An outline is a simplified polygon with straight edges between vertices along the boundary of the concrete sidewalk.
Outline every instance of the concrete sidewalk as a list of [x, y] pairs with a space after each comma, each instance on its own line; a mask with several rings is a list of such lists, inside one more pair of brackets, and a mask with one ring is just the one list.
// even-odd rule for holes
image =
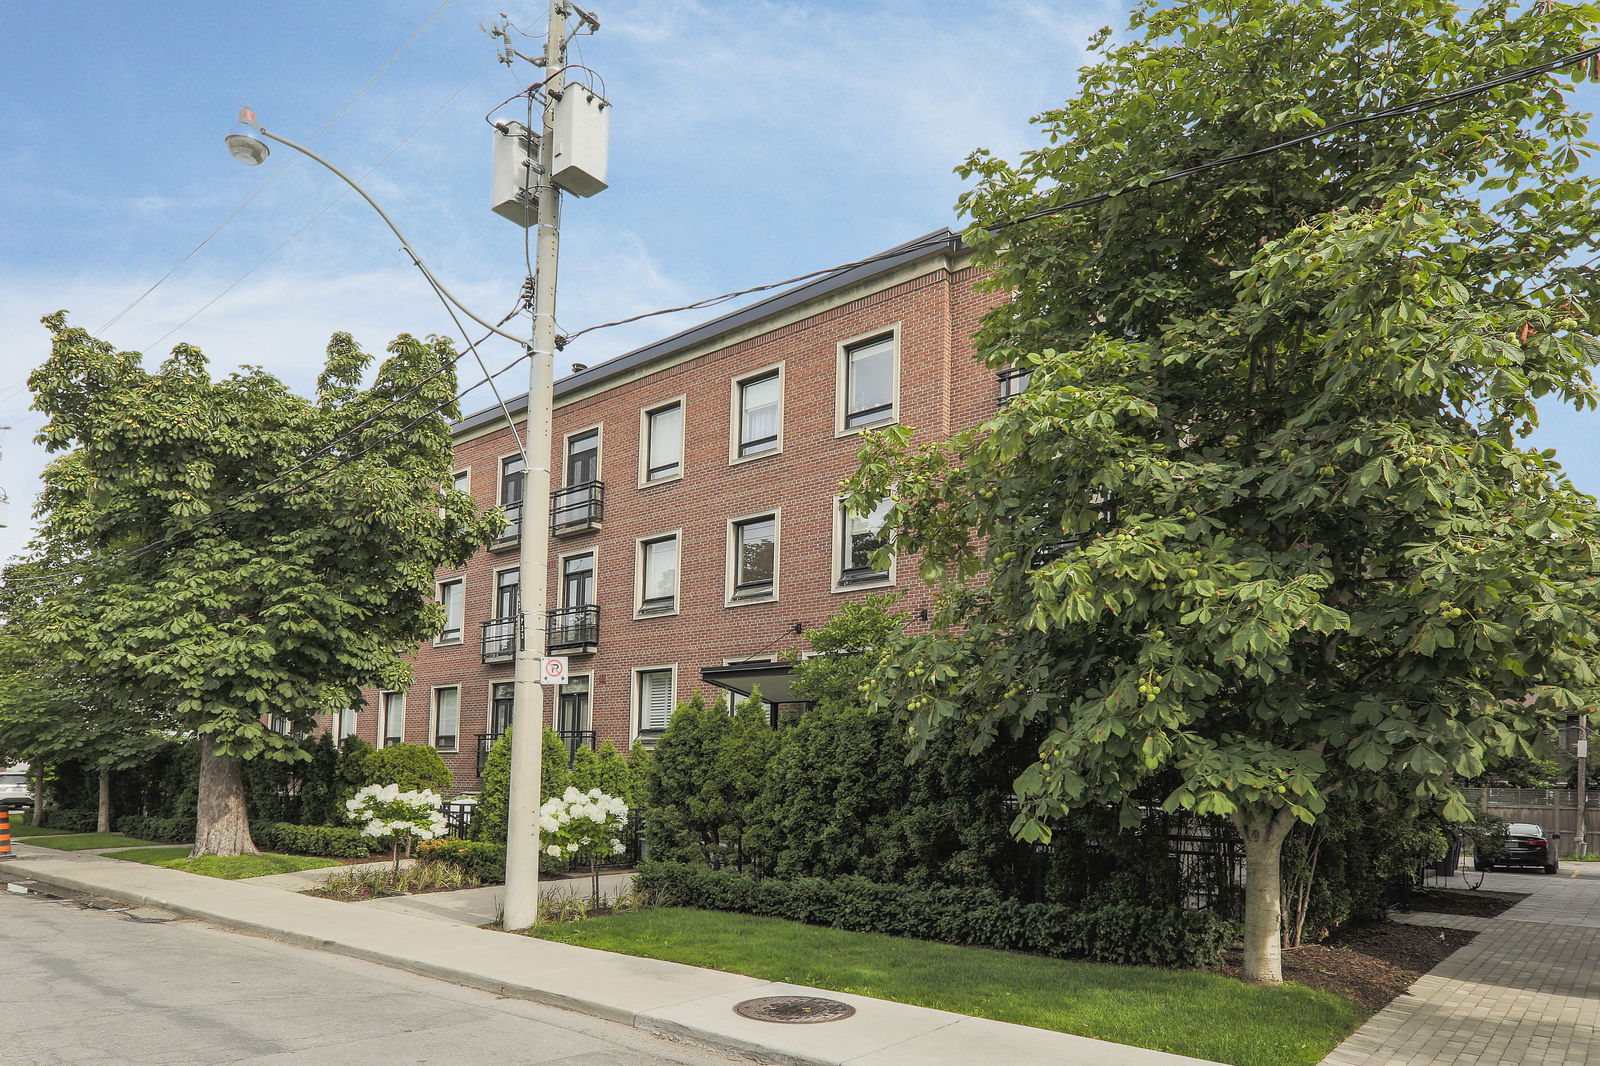
[[[260, 885], [204, 877], [83, 853], [63, 853], [19, 844], [16, 859], [0, 862], [0, 882], [21, 880], [156, 907], [230, 928], [367, 960], [440, 980], [602, 1017], [684, 1041], [769, 1062], [813, 1066], [967, 1066], [978, 1062], [1013, 1066], [1205, 1066], [1202, 1060], [941, 1011], [510, 935], [388, 909], [340, 903]], [[852, 1018], [824, 1024], [783, 1025], [749, 1020], [732, 1012], [735, 1004], [747, 999], [782, 995], [815, 995], [846, 1002], [857, 1010]]]
[[1413, 924], [1473, 929], [1479, 936], [1451, 955], [1343, 1042], [1324, 1061], [1323, 1066], [1600, 1066], [1600, 863], [1563, 863], [1560, 873], [1551, 877], [1534, 871], [1487, 873], [1481, 886], [1486, 890], [1532, 894], [1524, 901], [1493, 918], [1424, 913], [1390, 916]]

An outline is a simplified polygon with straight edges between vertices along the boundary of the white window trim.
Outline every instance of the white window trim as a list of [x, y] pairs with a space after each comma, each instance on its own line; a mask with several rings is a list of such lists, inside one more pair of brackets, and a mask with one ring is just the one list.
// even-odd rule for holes
[[[516, 451], [499, 455], [495, 461], [494, 507], [501, 508], [505, 507], [504, 491], [505, 483], [504, 464], [507, 459], [523, 459], [523, 453]], [[503, 532], [491, 543], [492, 547], [504, 548], [520, 542], [520, 538], [526, 517], [526, 513], [518, 516], [518, 531], [514, 538], [507, 532]], [[525, 513], [528, 495], [530, 472], [524, 459], [523, 481], [523, 509]]]
[[593, 671], [569, 674], [567, 683], [557, 687], [557, 691], [554, 703], [552, 728], [560, 731], [560, 698], [565, 688], [573, 681], [579, 679], [585, 679], [588, 683], [589, 702], [587, 711], [589, 720], [588, 731], [596, 732], [594, 725], [595, 701], [595, 675]]
[[380, 749], [387, 746], [390, 720], [388, 696], [399, 695], [400, 725], [398, 736], [398, 743], [405, 743], [406, 693], [401, 690], [381, 690], [378, 695], [379, 707], [376, 738], [376, 746]]
[[836, 496], [833, 505], [831, 564], [831, 593], [841, 593], [890, 587], [897, 583], [897, 570], [898, 552], [892, 555], [888, 572], [880, 577], [862, 581], [841, 584], [841, 579], [844, 566], [843, 528], [844, 524], [843, 505], [845, 497]]
[[[640, 727], [642, 710], [640, 703], [640, 674], [665, 670], [670, 671], [672, 679], [671, 685], [673, 713], [678, 705], [678, 664], [675, 662], [635, 667], [631, 669], [629, 746], [643, 735]], [[662, 734], [658, 732], [653, 735], [657, 738]], [[591, 694], [591, 713], [593, 698]]]
[[[633, 620], [648, 620], [677, 616], [682, 610], [683, 531], [681, 527], [674, 530], [662, 531], [635, 539], [634, 558]], [[675, 572], [674, 605], [672, 610], [642, 613], [644, 581], [645, 577], [643, 548], [646, 543], [663, 540], [671, 537], [677, 540], [678, 563]]]
[[451, 471], [451, 483], [452, 487], [456, 487], [457, 479], [465, 475], [466, 485], [460, 490], [472, 496], [472, 468], [468, 466]]
[[460, 635], [454, 639], [443, 639], [441, 635], [436, 635], [432, 646], [439, 647], [452, 647], [464, 644], [467, 630], [466, 589], [465, 574], [436, 581], [435, 598], [436, 602], [443, 603], [443, 587], [454, 583], [460, 586], [461, 606], [461, 616]]
[[566, 479], [571, 453], [572, 438], [592, 432], [596, 433], [596, 466], [595, 481], [603, 481], [604, 449], [605, 445], [603, 427], [603, 423], [595, 423], [563, 435], [562, 470], [561, 488], [572, 487], [567, 484]]
[[554, 609], [562, 609], [566, 606], [562, 601], [565, 589], [565, 563], [567, 559], [585, 555], [592, 556], [594, 560], [592, 572], [592, 588], [593, 598], [590, 605], [599, 605], [600, 550], [599, 545], [595, 545], [557, 554], [554, 578], [556, 584], [555, 593], [547, 607]]
[[[846, 437], [897, 423], [901, 414], [900, 385], [902, 322], [895, 322], [838, 342], [836, 346], [835, 437]], [[891, 396], [892, 408], [889, 415], [870, 423], [852, 427], [846, 427], [848, 350], [886, 335], [890, 338], [892, 355]]]
[[492, 609], [487, 616], [489, 620], [496, 620], [502, 617], [499, 613], [499, 596], [501, 589], [500, 579], [503, 574], [515, 571], [519, 574], [518, 587], [520, 591], [520, 565], [512, 565], [492, 569], [490, 591]]
[[[341, 743], [347, 736], [359, 736], [359, 726], [360, 720], [358, 707], [349, 707], [333, 712], [332, 733], [335, 744]], [[343, 731], [344, 718], [347, 714], [351, 716], [351, 730], [347, 733]]]
[[[725, 608], [735, 608], [776, 602], [780, 595], [781, 556], [782, 550], [782, 511], [781, 506], [727, 519], [725, 541]], [[772, 517], [774, 528], [773, 539], [774, 543], [772, 592], [768, 595], [734, 600], [737, 567], [735, 527], [740, 523], [768, 517]]]
[[[729, 466], [736, 465], [768, 458], [782, 453], [784, 446], [785, 384], [785, 361], [778, 362], [732, 379], [730, 385]], [[746, 383], [773, 373], [777, 373], [778, 393], [775, 448], [748, 456], [739, 455], [742, 424], [741, 386]]]
[[[431, 686], [430, 692], [430, 722], [429, 729], [430, 745], [440, 752], [447, 753], [459, 753], [461, 734], [461, 685], [457, 684]], [[454, 690], [456, 694], [456, 743], [453, 748], [438, 748], [438, 707], [439, 693], [446, 690]]]
[[[638, 487], [642, 488], [665, 484], [682, 479], [686, 471], [688, 451], [687, 439], [688, 429], [686, 394], [678, 394], [640, 408], [638, 448]], [[676, 404], [680, 410], [680, 457], [677, 473], [648, 480], [650, 435], [649, 430], [649, 415]]]

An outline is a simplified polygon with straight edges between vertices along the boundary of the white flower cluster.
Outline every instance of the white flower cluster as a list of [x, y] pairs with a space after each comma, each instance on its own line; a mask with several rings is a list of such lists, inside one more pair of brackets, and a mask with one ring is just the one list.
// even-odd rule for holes
[[622, 854], [626, 849], [619, 836], [630, 809], [622, 799], [607, 795], [596, 787], [585, 793], [569, 786], [561, 796], [551, 798], [541, 805], [539, 812], [539, 829], [546, 838], [554, 838], [544, 849], [550, 856], [575, 855], [581, 850], [591, 853], [604, 848], [615, 854]]
[[431, 790], [400, 791], [396, 784], [365, 786], [346, 802], [346, 809], [352, 820], [364, 823], [361, 830], [363, 835], [379, 838], [408, 834], [422, 840], [427, 840], [442, 836], [447, 832], [447, 822], [439, 808], [443, 797]]

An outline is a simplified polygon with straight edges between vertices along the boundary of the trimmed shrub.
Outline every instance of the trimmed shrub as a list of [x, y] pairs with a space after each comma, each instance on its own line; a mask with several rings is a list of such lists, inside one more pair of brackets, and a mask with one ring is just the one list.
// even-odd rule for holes
[[503, 883], [505, 879], [506, 861], [506, 845], [484, 841], [467, 841], [451, 838], [444, 838], [418, 843], [415, 854], [419, 861], [448, 863], [474, 875], [485, 883]]
[[[478, 804], [474, 812], [470, 833], [473, 839], [503, 845], [507, 836], [511, 748], [511, 729], [490, 748], [486, 758]], [[570, 783], [566, 745], [554, 729], [545, 728], [541, 750], [541, 802], [562, 793]]]
[[44, 827], [58, 829], [64, 832], [94, 832], [98, 825], [98, 811], [94, 809], [70, 808], [47, 808], [44, 817]]
[[302, 825], [278, 822], [261, 822], [251, 824], [252, 837], [259, 848], [276, 852], [337, 858], [358, 858], [372, 854], [377, 841], [363, 835], [359, 829], [318, 825]]
[[196, 822], [194, 817], [166, 817], [143, 815], [125, 815], [115, 821], [117, 831], [137, 838], [161, 842], [188, 843], [194, 840]]
[[361, 784], [397, 785], [401, 791], [429, 790], [441, 793], [449, 790], [452, 784], [450, 771], [438, 751], [428, 745], [398, 744], [371, 752], [362, 759], [360, 769], [365, 779]]
[[868, 932], [1111, 963], [1179, 968], [1215, 967], [1238, 932], [1237, 926], [1209, 912], [1117, 902], [1086, 910], [1051, 904], [1023, 904], [984, 889], [879, 884], [852, 876], [792, 880], [764, 879], [682, 863], [645, 862], [640, 864], [633, 887], [655, 905], [689, 907], [771, 917], [858, 932]]
[[[581, 792], [586, 792], [593, 788], [599, 787], [606, 791], [600, 784], [602, 765], [598, 753], [586, 745], [580, 745], [572, 752], [567, 784], [576, 788]], [[560, 791], [553, 794], [560, 795]]]

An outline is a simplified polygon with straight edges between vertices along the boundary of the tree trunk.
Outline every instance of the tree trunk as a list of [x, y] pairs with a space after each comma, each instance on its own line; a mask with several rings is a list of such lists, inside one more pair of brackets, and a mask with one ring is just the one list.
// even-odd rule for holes
[[1283, 842], [1293, 824], [1293, 815], [1286, 809], [1255, 808], [1239, 810], [1234, 819], [1244, 841], [1246, 861], [1242, 975], [1246, 981], [1265, 984], [1280, 984], [1282, 980], [1281, 955], [1281, 851]]
[[36, 826], [44, 825], [45, 764], [39, 761], [34, 767], [35, 777], [34, 794], [34, 802], [32, 824]]
[[112, 831], [111, 820], [111, 771], [109, 767], [103, 767], [99, 771], [98, 792], [97, 831], [101, 833], [108, 833]]
[[202, 736], [201, 769], [198, 798], [196, 837], [191, 856], [212, 855], [225, 857], [260, 853], [250, 835], [244, 792], [242, 763], [238, 758], [214, 753], [214, 739], [209, 734]]

